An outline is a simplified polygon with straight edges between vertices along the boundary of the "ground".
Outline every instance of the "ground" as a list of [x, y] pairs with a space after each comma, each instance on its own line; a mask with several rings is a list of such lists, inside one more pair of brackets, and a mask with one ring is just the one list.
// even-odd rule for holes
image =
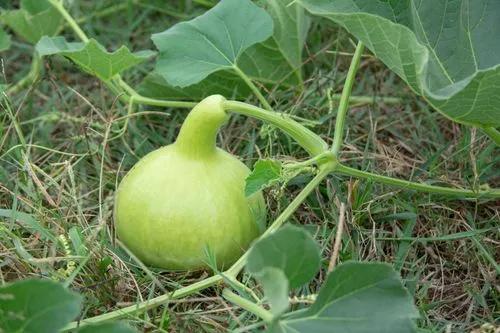
[[[10, 218], [0, 217], [0, 283], [41, 276], [70, 283], [70, 287], [86, 296], [83, 317], [93, 316], [162, 294], [205, 277], [208, 273], [171, 273], [142, 266], [129, 257], [115, 237], [112, 214], [114, 193], [118, 182], [137, 160], [152, 150], [172, 142], [187, 110], [145, 107], [132, 118], [124, 136], [114, 138], [122, 126], [126, 108], [98, 79], [82, 73], [69, 62], [60, 58], [44, 59], [44, 73], [36, 82], [3, 101], [0, 116], [0, 207], [32, 214], [32, 228], [25, 228]], [[340, 203], [347, 203], [346, 223], [339, 258], [341, 262], [351, 259], [392, 263], [399, 270], [421, 313], [420, 326], [436, 332], [466, 332], [497, 319], [500, 306], [497, 267], [500, 254], [498, 227], [500, 217], [498, 201], [459, 200], [419, 193], [335, 175], [327, 179], [304, 203], [288, 222], [305, 226], [321, 245], [324, 267], [309, 287], [296, 291], [297, 295], [315, 293], [324, 278], [336, 232]], [[481, 132], [452, 122], [430, 108], [381, 63], [366, 51], [352, 93], [373, 98], [369, 104], [352, 106], [348, 114], [346, 140], [340, 157], [347, 165], [405, 179], [429, 180], [442, 185], [470, 187], [477, 183], [500, 187], [499, 149]], [[354, 46], [349, 34], [325, 21], [313, 24], [304, 55], [305, 88], [300, 94], [292, 88], [261, 87], [274, 109], [313, 121], [300, 120], [331, 144], [336, 110], [335, 94], [340, 93]], [[111, 50], [124, 44], [136, 50], [154, 47], [148, 37], [181, 19], [187, 19], [206, 9], [206, 1], [173, 1], [167, 7], [160, 1], [131, 1], [111, 14], [105, 11], [114, 1], [75, 1], [70, 13], [80, 20], [83, 29]], [[138, 326], [149, 332], [221, 332], [254, 323], [256, 318], [227, 303], [215, 287], [133, 318]], [[306, 154], [278, 130], [241, 116], [233, 116], [220, 134], [218, 145], [238, 156], [250, 167], [260, 157], [302, 160]], [[13, 49], [1, 54], [4, 82], [16, 82], [29, 70], [31, 46], [15, 38]], [[274, 188], [266, 191], [271, 222], [311, 177], [304, 175], [296, 178], [285, 188]], [[137, 84], [151, 67], [151, 63], [127, 72], [123, 78], [132, 85]], [[61, 237], [59, 244], [44, 240], [43, 231]], [[398, 97], [397, 103], [382, 103], [377, 96]], [[243, 276], [243, 280], [258, 291], [254, 283]], [[70, 39], [75, 39], [68, 28], [63, 32]], [[248, 102], [258, 104], [257, 98], [249, 98]], [[71, 274], [77, 264], [77, 275]]]

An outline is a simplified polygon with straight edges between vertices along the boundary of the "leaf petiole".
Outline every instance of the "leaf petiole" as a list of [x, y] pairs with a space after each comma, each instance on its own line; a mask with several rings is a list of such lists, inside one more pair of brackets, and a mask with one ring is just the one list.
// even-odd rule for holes
[[242, 71], [241, 71], [237, 65], [234, 65], [232, 68], [241, 79], [243, 80], [256, 96], [264, 107], [266, 109], [270, 111], [274, 110], [273, 109], [266, 99], [248, 76]]

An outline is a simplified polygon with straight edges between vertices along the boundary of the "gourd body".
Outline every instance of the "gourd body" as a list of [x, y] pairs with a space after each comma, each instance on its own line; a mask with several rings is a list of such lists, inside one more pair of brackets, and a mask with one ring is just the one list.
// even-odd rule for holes
[[245, 179], [250, 171], [245, 165], [232, 155], [215, 147], [215, 136], [219, 127], [227, 117], [222, 107], [223, 98], [219, 96], [212, 96], [199, 103], [188, 116], [175, 143], [152, 152], [139, 161], [125, 177], [122, 181], [117, 192], [115, 204], [115, 226], [119, 238], [137, 257], [147, 264], [172, 270], [193, 270], [208, 267], [208, 253], [215, 258], [218, 268], [226, 268], [241, 256], [251, 243], [263, 230], [265, 225], [266, 209], [263, 197], [260, 192], [246, 198], [244, 193]]

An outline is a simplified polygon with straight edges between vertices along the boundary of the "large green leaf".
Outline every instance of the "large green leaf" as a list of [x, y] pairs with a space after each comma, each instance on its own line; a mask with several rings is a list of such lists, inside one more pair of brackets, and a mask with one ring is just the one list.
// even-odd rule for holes
[[276, 333], [342, 333], [346, 332], [367, 333], [381, 333], [392, 332], [405, 333], [416, 332], [414, 319], [418, 318], [418, 312], [414, 305], [411, 297], [403, 286], [399, 277], [390, 265], [379, 263], [361, 263], [351, 262], [340, 265], [328, 276], [319, 293], [317, 299], [313, 305], [305, 311], [292, 312], [289, 316], [273, 324], [269, 331]]
[[17, 34], [29, 42], [35, 44], [43, 36], [53, 36], [60, 28], [63, 22], [63, 18], [55, 8], [46, 0], [21, 0], [20, 9], [3, 12], [1, 16], [1, 21], [12, 29]]
[[86, 43], [76, 42], [69, 43], [62, 37], [44, 37], [37, 43], [36, 48], [40, 56], [59, 54], [70, 59], [87, 72], [98, 77], [103, 80], [109, 80], [115, 75], [146, 60], [152, 56], [154, 52], [149, 50], [132, 53], [127, 47], [123, 46], [111, 53], [106, 50], [103, 46], [93, 39]]
[[210, 74], [220, 70], [233, 68], [236, 64], [238, 58], [248, 47], [265, 40], [272, 35], [273, 27], [272, 19], [266, 11], [247, 0], [222, 0], [214, 7], [202, 15], [190, 21], [182, 22], [163, 32], [152, 35], [152, 40], [160, 51], [160, 55], [157, 64], [156, 71], [165, 78], [167, 82], [173, 86], [185, 87], [199, 82]]
[[[299, 82], [302, 81], [301, 69], [302, 65], [302, 53], [311, 21], [305, 12], [303, 7], [288, 0], [263, 0], [262, 5], [272, 17], [274, 25], [274, 30], [272, 38], [265, 42], [257, 45], [248, 50], [243, 56], [239, 63], [242, 69], [254, 77], [272, 79], [275, 81], [285, 80], [289, 81], [293, 77], [292, 73], [295, 74]], [[259, 54], [265, 57], [265, 62], [258, 58]], [[254, 71], [251, 70], [251, 64], [254, 64]], [[243, 60], [248, 57], [248, 63]], [[267, 68], [266, 64], [273, 67]]]
[[59, 284], [51, 281], [43, 280], [24, 280], [0, 288], [0, 332], [37, 333], [52, 333], [57, 332], [79, 314], [82, 297], [69, 291]]
[[344, 27], [367, 46], [370, 50], [392, 70], [398, 74], [415, 92], [424, 96], [436, 109], [455, 121], [473, 125], [492, 126], [500, 126], [500, 95], [497, 90], [500, 85], [500, 44], [497, 39], [500, 34], [500, 2], [496, 0], [477, 0], [473, 2], [466, 0], [446, 1], [424, 0], [390, 1], [355, 0], [298, 0], [310, 13], [328, 18]]
[[[251, 79], [271, 87], [278, 85], [289, 87], [299, 85], [302, 80], [301, 76], [302, 54], [306, 34], [310, 24], [303, 8], [295, 4], [290, 4], [288, 0], [262, 0], [257, 3], [268, 10], [274, 24], [274, 32], [272, 37], [260, 43], [255, 44], [242, 51], [236, 60], [237, 66]], [[145, 96], [160, 98], [178, 98], [198, 100], [211, 94], [219, 93], [229, 97], [233, 96], [241, 98], [247, 97], [251, 92], [245, 82], [232, 71], [232, 66], [227, 66], [227, 62], [223, 62], [223, 65], [219, 72], [211, 74], [200, 82], [187, 87], [178, 85], [174, 79], [173, 83], [164, 79], [170, 75], [163, 70], [150, 73], [141, 84], [139, 89]], [[246, 5], [235, 10], [246, 10], [249, 6], [253, 10], [259, 9], [253, 5], [249, 5], [247, 0], [239, 0], [231, 4], [232, 8], [241, 3]], [[197, 19], [206, 21], [207, 26], [216, 17], [209, 12], [203, 16]], [[220, 35], [219, 39], [227, 38], [225, 42], [230, 42], [223, 30], [213, 32]], [[216, 19], [218, 25], [222, 24], [220, 20]], [[166, 63], [170, 62], [168, 55]], [[250, 24], [259, 24], [258, 21]], [[212, 43], [209, 39], [205, 42]], [[178, 73], [181, 77], [184, 73]], [[180, 70], [177, 66], [175, 70]]]

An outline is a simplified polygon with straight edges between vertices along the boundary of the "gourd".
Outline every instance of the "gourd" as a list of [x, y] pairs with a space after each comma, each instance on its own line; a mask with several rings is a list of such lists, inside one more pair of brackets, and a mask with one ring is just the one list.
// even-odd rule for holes
[[186, 118], [174, 143], [147, 154], [131, 169], [121, 182], [116, 194], [114, 213], [115, 226], [118, 237], [137, 257], [147, 264], [170, 270], [194, 270], [206, 268], [209, 264], [209, 255], [214, 258], [218, 268], [227, 267], [240, 257], [250, 244], [265, 229], [266, 207], [262, 193], [258, 192], [246, 198], [244, 193], [245, 179], [251, 171], [234, 156], [216, 146], [216, 138], [219, 128], [224, 124], [228, 117], [223, 105], [225, 99], [219, 95], [214, 95], [205, 99], [195, 106]]

